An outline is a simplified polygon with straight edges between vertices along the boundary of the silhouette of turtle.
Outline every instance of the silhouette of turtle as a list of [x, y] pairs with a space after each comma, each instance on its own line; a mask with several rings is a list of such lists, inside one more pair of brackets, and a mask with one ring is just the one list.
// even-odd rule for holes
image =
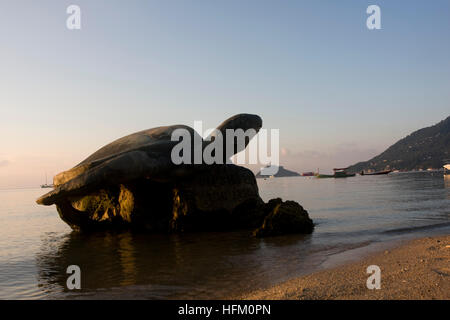
[[[186, 125], [174, 125], [149, 129], [132, 134], [119, 139], [101, 148], [72, 169], [60, 173], [54, 177], [54, 189], [36, 200], [38, 204], [51, 205], [64, 198], [82, 195], [109, 185], [117, 185], [129, 182], [140, 178], [144, 178], [156, 181], [171, 181], [189, 174], [193, 166], [188, 164], [180, 165], [175, 165], [171, 158], [172, 148], [180, 142], [171, 140], [173, 132], [178, 129], [185, 129], [191, 134], [191, 141], [201, 141], [203, 149], [214, 141], [214, 133], [209, 139], [203, 140], [196, 131]], [[256, 134], [262, 126], [262, 120], [259, 116], [250, 114], [238, 114], [224, 121], [217, 129], [222, 133], [224, 149], [227, 143], [226, 138], [226, 130], [231, 129], [235, 130], [240, 129], [244, 130], [253, 129]], [[244, 146], [233, 140], [234, 148], [231, 155], [225, 149], [223, 152], [225, 160], [234, 154], [243, 150], [247, 145], [252, 137], [246, 137]]]

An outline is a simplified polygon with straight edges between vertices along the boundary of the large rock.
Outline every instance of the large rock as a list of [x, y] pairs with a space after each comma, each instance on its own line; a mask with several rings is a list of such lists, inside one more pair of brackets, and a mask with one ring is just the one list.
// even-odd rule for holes
[[314, 226], [306, 210], [296, 202], [290, 201], [283, 202], [281, 198], [273, 199], [268, 202], [265, 207], [267, 213], [261, 226], [254, 231], [254, 235], [260, 237], [269, 236], [273, 236], [292, 233], [312, 233]]
[[223, 231], [245, 229], [256, 230], [254, 235], [263, 236], [276, 235], [295, 232], [308, 233], [312, 232], [312, 223], [307, 214], [297, 203], [290, 201], [280, 204], [281, 199], [272, 200], [266, 205], [259, 196], [255, 177], [251, 171], [243, 167], [231, 165], [199, 165], [194, 167], [194, 173], [189, 178], [170, 183], [160, 183], [145, 179], [137, 180], [131, 183], [107, 187], [85, 195], [70, 197], [56, 203], [60, 217], [75, 230], [124, 229], [131, 229], [155, 232]]
[[[158, 127], [131, 134], [114, 141], [101, 148], [73, 168], [60, 173], [54, 177], [54, 189], [37, 199], [37, 203], [43, 205], [56, 205], [61, 218], [74, 229], [85, 230], [130, 228], [158, 232], [173, 232], [207, 230], [227, 230], [260, 227], [266, 215], [274, 211], [272, 203], [266, 206], [259, 196], [255, 177], [252, 172], [245, 168], [229, 164], [208, 164], [210, 160], [197, 159], [196, 153], [214, 150], [221, 161], [214, 161], [225, 163], [233, 155], [244, 150], [250, 141], [262, 126], [262, 120], [259, 116], [250, 114], [238, 114], [224, 121], [208, 139], [204, 139], [192, 128], [182, 125]], [[310, 223], [303, 217], [306, 212], [296, 209], [289, 203], [275, 210], [288, 213], [282, 215], [282, 221], [290, 220], [296, 227], [289, 229], [275, 218], [274, 231], [260, 231], [261, 235], [281, 234], [285, 231], [311, 232], [311, 228], [300, 226], [301, 223]], [[183, 131], [183, 145], [186, 138], [188, 148], [182, 148], [183, 161], [179, 161], [180, 153], [177, 138]], [[227, 134], [228, 130], [242, 133], [230, 138]], [[250, 135], [242, 134], [249, 131]]]

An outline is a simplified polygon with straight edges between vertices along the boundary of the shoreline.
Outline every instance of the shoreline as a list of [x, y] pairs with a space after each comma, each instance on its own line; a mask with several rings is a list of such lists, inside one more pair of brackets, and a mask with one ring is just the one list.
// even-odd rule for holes
[[[370, 253], [358, 260], [345, 263], [310, 274], [292, 279], [266, 289], [257, 290], [239, 296], [229, 297], [233, 299], [268, 300], [365, 300], [380, 300], [440, 299], [450, 300], [450, 235], [435, 236], [403, 241], [394, 245], [387, 250]], [[378, 265], [381, 270], [381, 289], [368, 290], [366, 283], [370, 275], [365, 271], [369, 265]]]

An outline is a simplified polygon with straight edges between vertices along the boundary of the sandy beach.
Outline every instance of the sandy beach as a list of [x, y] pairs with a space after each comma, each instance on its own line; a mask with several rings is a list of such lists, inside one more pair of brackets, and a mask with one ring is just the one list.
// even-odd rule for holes
[[[390, 300], [405, 299], [450, 299], [450, 235], [438, 237], [428, 237], [403, 243], [392, 249], [382, 251], [367, 257], [362, 260], [287, 281], [268, 289], [255, 291], [236, 298], [241, 299], [298, 299], [302, 300], [317, 299], [386, 299]], [[381, 270], [381, 288], [369, 290], [366, 285], [367, 279], [371, 275], [365, 272], [369, 265], [378, 265]]]

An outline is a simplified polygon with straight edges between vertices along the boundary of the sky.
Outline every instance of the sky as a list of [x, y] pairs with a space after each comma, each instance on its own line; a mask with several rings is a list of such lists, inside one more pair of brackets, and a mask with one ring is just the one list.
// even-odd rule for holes
[[[264, 1], [166, 0], [162, 1], [50, 0], [33, 1], [12, 0], [0, 2], [0, 188], [37, 186], [57, 173], [72, 167], [102, 146], [127, 134], [161, 125], [184, 124], [192, 126], [197, 119], [203, 121], [205, 129], [214, 127], [236, 113], [255, 113], [262, 117], [265, 129], [280, 129], [281, 164], [298, 171], [311, 171], [320, 168], [322, 172], [371, 158], [414, 130], [435, 124], [450, 115], [450, 2], [446, 0], [414, 1], [345, 0], [341, 1]], [[66, 7], [76, 3], [81, 9], [81, 30], [68, 30]], [[368, 30], [366, 8], [374, 3], [381, 8], [381, 30]]]

